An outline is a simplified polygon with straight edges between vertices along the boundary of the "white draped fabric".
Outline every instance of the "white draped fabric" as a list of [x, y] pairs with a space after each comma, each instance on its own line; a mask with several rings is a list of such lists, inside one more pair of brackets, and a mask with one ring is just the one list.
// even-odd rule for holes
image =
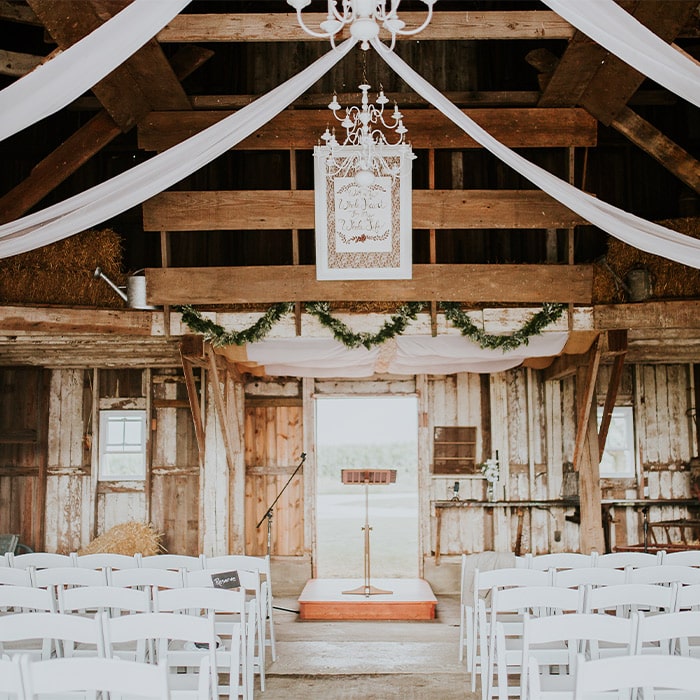
[[399, 76], [416, 92], [423, 97], [485, 148], [548, 194], [591, 223], [631, 246], [662, 257], [696, 268], [700, 268], [700, 241], [639, 217], [592, 197], [529, 161], [504, 145], [479, 126], [393, 52], [389, 50], [375, 38], [371, 43], [378, 53]]
[[190, 0], [134, 0], [131, 4], [85, 37], [0, 92], [0, 140], [4, 139], [64, 107], [93, 86], [122, 63], [142, 46], [189, 4]]
[[349, 52], [356, 42], [350, 38], [335, 50], [331, 50], [297, 75], [230, 116], [143, 163], [109, 180], [57, 204], [4, 225], [0, 226], [0, 258], [15, 255], [56, 241], [89, 228], [138, 204], [159, 193], [208, 163], [263, 126], [302, 94], [344, 56]]
[[233, 360], [264, 367], [265, 374], [273, 376], [323, 377], [369, 377], [376, 373], [387, 373], [397, 375], [428, 374], [451, 374], [460, 372], [487, 373], [504, 371], [518, 366], [528, 358], [556, 356], [562, 352], [568, 338], [568, 332], [549, 332], [530, 338], [529, 343], [513, 350], [487, 349], [462, 336], [399, 336], [379, 347], [350, 349], [332, 338], [299, 338], [269, 339], [233, 349], [233, 355], [228, 356], [226, 347], [220, 351]]
[[543, 0], [552, 10], [606, 49], [651, 79], [694, 104], [700, 107], [700, 66], [661, 39], [612, 0]]

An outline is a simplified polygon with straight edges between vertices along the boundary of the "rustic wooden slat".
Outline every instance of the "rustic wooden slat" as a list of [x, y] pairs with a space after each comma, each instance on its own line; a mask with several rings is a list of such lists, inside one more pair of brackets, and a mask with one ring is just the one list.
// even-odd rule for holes
[[219, 304], [315, 300], [414, 301], [444, 300], [449, 301], [557, 302], [591, 303], [593, 268], [586, 265], [414, 265], [412, 280], [338, 281], [316, 281], [314, 266], [285, 266], [146, 269], [148, 303], [153, 304]]
[[12, 77], [21, 77], [32, 71], [45, 60], [44, 57], [35, 55], [5, 50], [0, 50], [0, 75], [6, 75]]
[[638, 329], [659, 330], [677, 328], [697, 329], [700, 316], [700, 300], [673, 300], [671, 301], [651, 301], [640, 304], [624, 304], [598, 305], [594, 307], [594, 325], [600, 329]]
[[[510, 11], [465, 12], [446, 12], [436, 11], [430, 24], [420, 34], [420, 40], [515, 39], [569, 39], [573, 33], [572, 26], [551, 11]], [[301, 29], [294, 13], [266, 14], [183, 14], [175, 18], [156, 35], [159, 42], [238, 42], [245, 41], [270, 42], [329, 41], [310, 36]], [[424, 12], [402, 12], [400, 16], [409, 28], [420, 26], [426, 16]], [[303, 12], [303, 17], [308, 26], [317, 28], [328, 17], [324, 14]], [[388, 35], [382, 30], [380, 39], [385, 40]], [[401, 41], [416, 38], [398, 36]]]
[[599, 339], [597, 340], [586, 355], [586, 364], [579, 367], [577, 374], [577, 386], [578, 408], [577, 429], [573, 460], [574, 471], [578, 471], [580, 463], [583, 457], [584, 445], [588, 431], [588, 423], [591, 407], [594, 403], [595, 387], [601, 355]]
[[[179, 191], [165, 192], [143, 203], [143, 230], [195, 231], [200, 230], [314, 229], [315, 223], [314, 192], [309, 190], [258, 190], [254, 191]], [[413, 229], [441, 229], [506, 228], [532, 229], [565, 228], [586, 223], [583, 219], [544, 193], [534, 190], [413, 190]]]
[[[539, 147], [546, 148], [595, 146], [597, 142], [597, 127], [595, 119], [580, 108], [547, 109], [531, 108], [474, 108], [461, 110], [497, 139], [511, 148]], [[312, 150], [329, 123], [330, 112], [326, 110], [287, 110], [275, 117], [253, 134], [236, 145], [236, 149], [259, 150]], [[138, 128], [138, 147], [148, 151], [163, 151], [223, 119], [233, 113], [227, 110], [215, 111], [154, 111], [140, 121]], [[402, 109], [403, 121], [409, 131], [409, 140], [414, 149], [456, 149], [481, 148], [478, 144], [451, 121], [435, 109]]]

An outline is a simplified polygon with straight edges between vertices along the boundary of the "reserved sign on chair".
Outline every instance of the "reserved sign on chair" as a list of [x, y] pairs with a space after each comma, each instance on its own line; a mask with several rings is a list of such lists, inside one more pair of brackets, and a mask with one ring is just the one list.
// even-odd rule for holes
[[216, 588], [229, 589], [240, 588], [240, 582], [238, 572], [234, 570], [234, 571], [223, 572], [211, 575], [213, 586]]

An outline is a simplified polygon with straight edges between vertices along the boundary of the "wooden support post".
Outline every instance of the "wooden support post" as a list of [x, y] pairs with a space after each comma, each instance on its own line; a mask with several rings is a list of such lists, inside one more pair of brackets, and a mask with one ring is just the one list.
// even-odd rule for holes
[[[205, 444], [205, 434], [201, 407], [197, 390], [193, 371], [194, 363], [191, 357], [187, 353], [188, 348], [184, 337], [180, 347], [181, 359], [190, 408], [192, 415], [198, 449], [198, 460], [200, 468], [204, 467]], [[196, 338], [201, 342], [201, 337]]]
[[218, 359], [211, 346], [207, 346], [206, 351], [209, 361], [210, 381], [218, 419], [220, 424], [229, 472], [233, 473], [235, 469], [234, 450], [234, 437], [232, 429], [227, 418], [226, 404], [224, 398], [224, 394], [221, 389], [221, 381], [220, 370], [218, 364]]
[[[297, 178], [296, 153], [293, 147], [290, 151], [290, 190], [297, 190]], [[292, 245], [293, 265], [300, 265], [299, 239], [299, 228], [292, 228]], [[297, 336], [302, 336], [302, 318], [301, 320], [302, 307], [301, 302], [297, 301], [294, 306], [295, 322], [295, 331]]]
[[[428, 152], [428, 187], [431, 191], [435, 189], [435, 150], [431, 148]], [[429, 231], [429, 260], [430, 264], [436, 264], [436, 229], [432, 227]], [[437, 302], [431, 299], [430, 306], [431, 332], [432, 336], [437, 336]]]
[[[168, 232], [164, 230], [160, 230], [161, 263], [161, 267], [165, 268], [169, 267], [170, 261], [170, 242]], [[163, 307], [163, 314], [164, 330], [166, 338], [170, 338], [170, 305], [166, 304]]]
[[580, 548], [583, 553], [589, 553], [594, 549], [601, 553], [605, 551], [604, 532], [602, 522], [597, 421], [596, 417], [595, 386], [601, 352], [600, 341], [597, 340], [587, 355], [589, 359], [587, 366], [582, 365], [577, 373], [578, 417], [576, 444], [574, 455], [574, 468], [579, 474], [580, 528]]

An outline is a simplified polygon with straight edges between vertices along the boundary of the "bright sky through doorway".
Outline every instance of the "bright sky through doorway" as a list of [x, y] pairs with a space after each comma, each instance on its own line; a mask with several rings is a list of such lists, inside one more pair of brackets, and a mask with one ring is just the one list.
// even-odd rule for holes
[[396, 443], [414, 440], [417, 433], [417, 415], [415, 401], [400, 397], [363, 397], [361, 398], [348, 398], [328, 399], [324, 401], [323, 408], [317, 415], [317, 440], [319, 445], [340, 445], [357, 443], [370, 444]]

